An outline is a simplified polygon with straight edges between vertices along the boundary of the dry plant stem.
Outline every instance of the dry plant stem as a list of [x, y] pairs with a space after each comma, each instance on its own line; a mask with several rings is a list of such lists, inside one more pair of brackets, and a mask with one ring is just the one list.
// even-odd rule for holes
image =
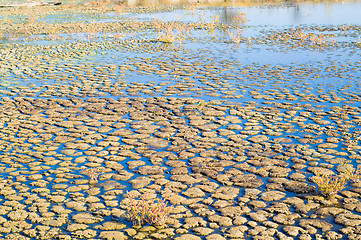
[[160, 226], [164, 225], [172, 208], [171, 207], [167, 207], [167, 204], [165, 200], [164, 199], [159, 201], [159, 200], [155, 203], [154, 203], [149, 206], [148, 215], [148, 220], [147, 222], [152, 225], [159, 226]]
[[166, 26], [164, 32], [159, 32], [158, 35], [158, 40], [165, 43], [171, 43], [175, 41], [175, 37], [173, 33], [172, 28], [171, 26]]
[[321, 174], [316, 174], [316, 175], [313, 179], [316, 184], [319, 191], [322, 195], [328, 198], [336, 194], [340, 191], [344, 189], [349, 181], [359, 181], [361, 178], [361, 169], [360, 165], [356, 167], [356, 169], [349, 165], [343, 164], [344, 168], [342, 173], [338, 175], [334, 176], [327, 175]]
[[149, 208], [148, 204], [143, 197], [140, 201], [138, 201], [134, 200], [130, 195], [129, 193], [128, 195], [128, 199], [130, 203], [129, 209], [127, 211], [129, 220], [131, 221], [134, 226], [141, 226], [144, 221], [145, 221], [147, 214], [147, 209]]
[[160, 226], [164, 225], [172, 208], [173, 207], [167, 207], [167, 203], [164, 199], [153, 201], [152, 200], [148, 201], [145, 200], [144, 196], [140, 196], [140, 200], [136, 200], [131, 197], [128, 192], [127, 197], [129, 204], [127, 211], [127, 218], [132, 222], [133, 226], [140, 226], [145, 222], [151, 225], [156, 226]]
[[359, 181], [361, 178], [361, 165], [358, 165], [355, 170], [351, 165], [343, 164], [344, 170], [342, 174], [344, 178], [348, 181], [348, 180], [355, 181]]
[[100, 174], [99, 170], [96, 168], [89, 168], [87, 169], [83, 169], [80, 173], [85, 175], [89, 177], [90, 177], [90, 179], [97, 182], [98, 178], [98, 177]]
[[318, 189], [322, 195], [328, 198], [336, 194], [340, 191], [344, 189], [347, 182], [347, 180], [342, 177], [338, 176], [320, 175], [315, 175], [317, 176], [313, 179], [317, 185]]
[[306, 40], [308, 35], [299, 30], [298, 29], [295, 33], [296, 38], [300, 40], [301, 41], [302, 41]]
[[246, 16], [246, 13], [240, 12], [239, 12], [237, 16], [234, 17], [234, 20], [235, 24], [245, 24], [245, 23], [247, 20], [245, 16]]
[[242, 34], [243, 31], [238, 29], [236, 33], [234, 35], [233, 33], [228, 31], [228, 34], [230, 38], [233, 43], [238, 44], [241, 42], [242, 38], [241, 34]]
[[311, 35], [310, 40], [311, 38], [311, 40], [314, 44], [319, 45], [323, 44], [325, 40], [327, 37], [328, 36], [323, 36], [320, 32], [317, 36], [315, 35]]

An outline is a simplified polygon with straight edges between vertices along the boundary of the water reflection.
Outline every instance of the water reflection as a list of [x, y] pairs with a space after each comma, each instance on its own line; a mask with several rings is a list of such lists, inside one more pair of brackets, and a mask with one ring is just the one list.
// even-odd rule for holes
[[[141, 0], [128, 0], [130, 5], [153, 6], [169, 4], [174, 4], [185, 5], [187, 10], [197, 14], [202, 14], [201, 20], [214, 19], [219, 15], [221, 23], [228, 24], [235, 24], [235, 18], [242, 12], [246, 13], [247, 26], [268, 25], [282, 26], [287, 25], [312, 24], [331, 24], [335, 25], [350, 24], [360, 24], [361, 20], [361, 15], [358, 13], [361, 6], [361, 1], [350, 1], [340, 2], [336, 1], [314, 2], [294, 2], [292, 3], [288, 2], [279, 3], [265, 2], [231, 1], [217, 0], [207, 4], [203, 4], [186, 0], [170, 0], [166, 1], [162, 0], [147, 1]], [[185, 16], [183, 11], [153, 14], [154, 17], [167, 21], [179, 21], [180, 18], [183, 21], [195, 21], [194, 17], [190, 17]], [[219, 6], [209, 11], [204, 11], [205, 6]]]
[[235, 19], [239, 13], [239, 10], [234, 9], [226, 7], [224, 7], [220, 15], [220, 21], [225, 24], [229, 24], [234, 25], [235, 23]]
[[[266, 0], [262, 1], [244, 0], [112, 0], [115, 2], [120, 3], [124, 3], [130, 7], [152, 7], [168, 5], [196, 6], [211, 6], [246, 7], [265, 6], [263, 5], [274, 6], [297, 6], [301, 3], [297, 1], [282, 1]], [[302, 4], [331, 4], [329, 5], [335, 4], [352, 3], [359, 2], [359, 0], [354, 0], [348, 1], [350, 0], [342, 1], [337, 0], [329, 1], [314, 1], [302, 1]]]

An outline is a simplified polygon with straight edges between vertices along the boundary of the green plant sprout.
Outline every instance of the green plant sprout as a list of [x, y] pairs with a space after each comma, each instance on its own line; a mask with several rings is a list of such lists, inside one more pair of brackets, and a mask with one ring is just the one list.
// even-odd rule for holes
[[207, 107], [212, 105], [216, 105], [221, 103], [218, 101], [213, 101], [205, 102], [204, 100], [200, 100], [196, 105], [198, 110], [201, 112], [202, 111]]
[[206, 103], [202, 100], [198, 102], [197, 106], [198, 110], [202, 111], [202, 109], [203, 111], [206, 106]]

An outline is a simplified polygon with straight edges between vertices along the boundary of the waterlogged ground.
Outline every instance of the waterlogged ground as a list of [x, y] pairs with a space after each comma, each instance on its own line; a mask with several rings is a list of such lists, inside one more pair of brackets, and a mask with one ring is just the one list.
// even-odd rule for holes
[[[355, 170], [360, 163], [361, 87], [361, 18], [358, 12], [361, 2], [286, 3], [247, 5], [240, 3], [210, 7], [199, 4], [181, 6], [129, 7], [110, 2], [65, 2], [59, 6], [14, 7], [0, 8], [0, 93], [0, 148], [0, 233], [2, 239], [206, 239], [359, 239], [361, 232], [361, 182], [357, 179], [348, 181], [344, 189], [329, 199], [322, 196], [315, 183], [315, 175], [341, 175], [352, 166]], [[146, 224], [142, 228], [132, 226], [125, 215], [129, 202], [126, 198], [126, 192], [151, 200], [165, 198], [174, 207], [165, 226], [155, 228]], [[85, 173], [88, 169], [100, 173], [97, 182], [92, 181]]]

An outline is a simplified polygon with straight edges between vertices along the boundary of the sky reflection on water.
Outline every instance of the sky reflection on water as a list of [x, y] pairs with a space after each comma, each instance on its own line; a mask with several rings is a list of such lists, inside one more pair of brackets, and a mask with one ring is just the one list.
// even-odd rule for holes
[[[361, 7], [361, 1], [356, 2], [345, 2], [319, 3], [315, 4], [305, 3], [294, 4], [282, 6], [274, 6], [236, 7], [232, 7], [228, 6], [209, 9], [203, 8], [194, 8], [188, 10], [188, 15], [184, 15], [184, 10], [151, 14], [143, 14], [144, 19], [149, 17], [166, 21], [177, 21], [181, 20], [186, 22], [189, 21], [191, 22], [200, 20], [205, 21], [207, 20], [212, 21], [218, 13], [221, 23], [229, 24], [232, 23], [234, 17], [240, 12], [246, 13], [247, 25], [274, 25], [278, 26], [308, 24], [319, 24], [323, 25], [334, 24], [338, 25], [347, 24], [361, 24], [361, 15], [359, 14]], [[142, 18], [140, 14], [138, 18]]]

